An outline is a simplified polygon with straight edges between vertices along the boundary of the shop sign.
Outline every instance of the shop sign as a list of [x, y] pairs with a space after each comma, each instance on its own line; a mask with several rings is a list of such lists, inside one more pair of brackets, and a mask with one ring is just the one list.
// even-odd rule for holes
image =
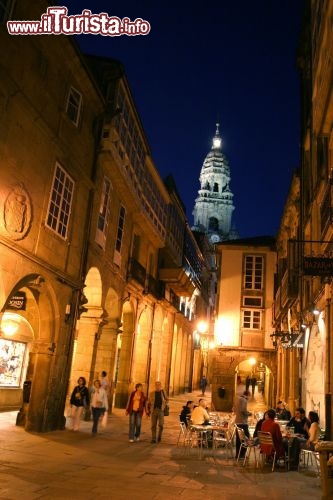
[[25, 310], [26, 308], [26, 293], [24, 292], [16, 292], [16, 294], [9, 298], [8, 302], [6, 306], [7, 309], [18, 310]]
[[303, 257], [303, 271], [304, 275], [315, 276], [333, 276], [333, 259], [325, 257]]
[[287, 334], [286, 339], [288, 341], [281, 341], [280, 345], [284, 348], [304, 348], [304, 342], [305, 332], [301, 331], [303, 332], [299, 332]]

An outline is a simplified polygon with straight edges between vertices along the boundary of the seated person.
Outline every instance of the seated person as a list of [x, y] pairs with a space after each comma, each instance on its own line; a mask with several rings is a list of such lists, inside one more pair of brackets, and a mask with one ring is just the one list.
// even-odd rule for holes
[[194, 406], [194, 405], [193, 401], [189, 400], [183, 408], [181, 412], [179, 417], [181, 422], [185, 423], [186, 427], [188, 426], [188, 421]]
[[191, 414], [191, 420], [194, 425], [198, 425], [209, 424], [209, 415], [206, 409], [206, 403], [205, 399], [200, 399], [199, 401], [199, 405], [193, 409], [192, 413]]
[[313, 451], [315, 450], [315, 446], [318, 441], [320, 437], [319, 417], [317, 413], [313, 411], [309, 411], [309, 416], [310, 426], [305, 425], [308, 431], [309, 438], [307, 439], [304, 437], [295, 437], [291, 445], [290, 452], [290, 457], [291, 461], [290, 468], [298, 469], [300, 451], [302, 448]]
[[296, 434], [300, 434], [306, 438], [307, 440], [309, 436], [307, 429], [309, 429], [311, 424], [309, 420], [307, 419], [305, 415], [305, 410], [300, 407], [295, 409], [295, 416], [291, 418], [288, 424], [289, 427], [294, 427], [294, 433]]
[[262, 430], [261, 427], [262, 427], [262, 423], [268, 418], [267, 413], [267, 411], [266, 411], [263, 416], [262, 418], [257, 421], [253, 435], [254, 442], [257, 444], [259, 443], [258, 435], [258, 431]]
[[286, 402], [285, 404], [282, 400], [278, 401], [276, 411], [276, 415], [278, 420], [283, 420], [288, 421], [291, 419], [291, 415], [290, 411], [286, 409]]
[[[274, 409], [270, 409], [265, 413], [267, 414], [266, 418], [262, 424], [261, 431], [265, 432], [269, 432], [272, 436], [272, 438], [277, 458], [284, 457], [285, 455], [285, 450], [282, 438], [282, 436], [279, 424], [275, 421], [276, 413]], [[268, 445], [260, 445], [262, 452], [269, 456], [272, 454], [272, 448]]]

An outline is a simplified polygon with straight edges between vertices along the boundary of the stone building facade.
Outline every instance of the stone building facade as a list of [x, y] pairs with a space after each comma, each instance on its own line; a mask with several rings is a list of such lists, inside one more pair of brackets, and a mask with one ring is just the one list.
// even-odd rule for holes
[[[83, 57], [71, 37], [62, 36], [10, 37], [6, 31], [4, 14], [0, 30], [0, 44], [7, 49], [1, 53], [0, 105], [2, 110], [0, 129], [0, 309], [1, 313], [0, 360], [0, 410], [20, 409], [17, 422], [28, 430], [47, 431], [64, 427], [66, 401], [79, 376], [84, 376], [90, 384], [104, 369], [112, 382], [111, 406], [125, 407], [130, 388], [137, 382], [143, 382], [146, 392], [157, 378], [171, 395], [191, 390], [199, 385], [200, 361], [195, 352], [193, 338], [197, 314], [209, 314], [209, 300], [202, 291], [208, 289], [210, 264], [188, 225], [183, 205], [173, 184], [162, 180], [154, 163], [131, 93], [123, 67], [111, 59]], [[46, 1], [38, 0], [32, 4], [19, 0], [13, 4], [12, 19], [39, 19], [49, 5]]]
[[308, 0], [305, 5], [297, 62], [300, 76], [301, 90], [301, 153], [299, 173], [293, 180], [278, 238], [279, 269], [275, 302], [276, 329], [294, 335], [292, 349], [283, 349], [283, 344], [290, 339], [277, 336], [279, 382], [278, 393], [286, 398], [292, 408], [300, 404], [308, 411], [313, 410], [318, 411], [321, 426], [325, 429], [326, 437], [332, 440], [333, 432], [332, 405], [333, 358], [332, 331], [332, 272], [331, 268], [333, 237], [332, 214], [333, 90], [332, 76], [333, 72], [333, 57], [332, 28], [333, 2]]
[[256, 379], [257, 390], [261, 392], [267, 405], [274, 405], [276, 386], [276, 354], [271, 341], [272, 325], [272, 311], [274, 295], [274, 277], [276, 266], [276, 258], [275, 239], [271, 237], [255, 237], [223, 242], [216, 245], [218, 277], [218, 287], [215, 326], [215, 347], [210, 354], [212, 367], [211, 376], [213, 387], [213, 401], [215, 408], [219, 410], [230, 411], [233, 406], [239, 383], [244, 388], [245, 379], [247, 375]]

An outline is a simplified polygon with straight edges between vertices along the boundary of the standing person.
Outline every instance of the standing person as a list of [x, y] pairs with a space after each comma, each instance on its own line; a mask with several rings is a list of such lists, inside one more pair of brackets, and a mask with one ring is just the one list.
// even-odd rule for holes
[[72, 422], [70, 428], [75, 431], [79, 431], [80, 422], [82, 413], [84, 408], [89, 407], [90, 399], [88, 390], [86, 386], [86, 379], [83, 377], [79, 377], [78, 382], [77, 380], [78, 385], [73, 389], [70, 400], [71, 408], [71, 418]]
[[[250, 437], [248, 422], [248, 417], [253, 414], [247, 410], [248, 398], [250, 395], [249, 391], [245, 390], [241, 396], [240, 396], [236, 402], [234, 410], [235, 412], [235, 424], [244, 430], [246, 437]], [[236, 431], [236, 457], [237, 459], [241, 443], [237, 432]], [[243, 448], [240, 458], [244, 458], [246, 450]]]
[[252, 394], [252, 398], [254, 398], [255, 389], [257, 382], [257, 380], [255, 376], [253, 375], [251, 378], [251, 382]]
[[245, 381], [245, 390], [248, 391], [249, 391], [249, 390], [251, 383], [251, 379], [249, 374], [248, 374]]
[[98, 423], [100, 419], [108, 409], [108, 399], [106, 391], [101, 385], [100, 380], [94, 380], [94, 387], [92, 392], [91, 405], [93, 420], [92, 434], [96, 435], [98, 427]]
[[143, 386], [140, 382], [135, 385], [135, 390], [131, 392], [127, 404], [125, 413], [129, 416], [129, 442], [139, 441], [140, 439], [141, 425], [143, 413], [146, 409], [146, 398], [143, 392]]
[[161, 382], [157, 381], [155, 383], [155, 391], [150, 392], [148, 399], [148, 408], [147, 412], [148, 416], [151, 415], [151, 421], [152, 443], [156, 443], [156, 439], [157, 423], [159, 428], [157, 442], [161, 441], [164, 423], [164, 410], [165, 406], [168, 402], [168, 398], [163, 389]]
[[202, 392], [202, 395], [206, 394], [205, 393], [206, 388], [208, 383], [207, 379], [205, 375], [203, 375], [203, 376], [200, 383], [200, 388]]
[[111, 398], [111, 384], [107, 376], [107, 372], [106, 371], [102, 371], [100, 380], [101, 386], [106, 391], [108, 399], [108, 406], [110, 409], [112, 405]]

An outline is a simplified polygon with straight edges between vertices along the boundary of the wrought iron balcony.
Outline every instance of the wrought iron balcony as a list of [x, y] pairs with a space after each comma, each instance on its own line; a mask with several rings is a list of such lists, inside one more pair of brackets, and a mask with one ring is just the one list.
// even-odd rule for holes
[[144, 288], [145, 286], [146, 275], [146, 271], [144, 267], [136, 260], [134, 258], [130, 258], [129, 261], [127, 280], [129, 281], [133, 280], [135, 281]]

